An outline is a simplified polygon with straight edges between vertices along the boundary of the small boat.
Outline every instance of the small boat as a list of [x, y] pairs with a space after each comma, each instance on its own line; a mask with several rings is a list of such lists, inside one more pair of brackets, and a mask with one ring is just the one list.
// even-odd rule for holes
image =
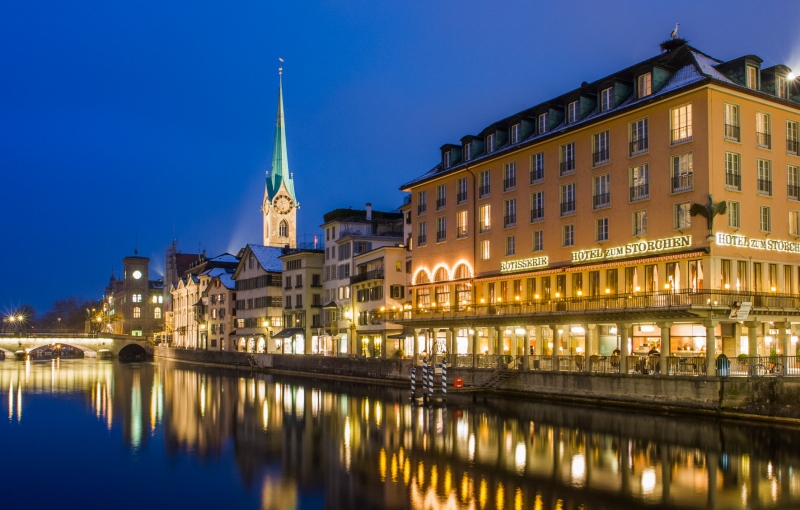
[[15, 360], [21, 361], [25, 361], [26, 360], [28, 356], [25, 350], [19, 350], [14, 352], [14, 356], [15, 354]]
[[6, 360], [5, 359], [5, 352], [1, 350], [0, 351], [0, 361]]

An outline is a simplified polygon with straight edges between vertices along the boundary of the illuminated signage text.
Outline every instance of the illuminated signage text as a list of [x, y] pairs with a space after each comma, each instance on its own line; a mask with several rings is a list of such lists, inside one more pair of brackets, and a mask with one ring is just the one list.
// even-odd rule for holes
[[636, 242], [627, 245], [607, 248], [597, 248], [572, 252], [572, 262], [576, 263], [589, 262], [599, 260], [612, 259], [648, 253], [673, 250], [691, 246], [691, 235], [686, 235], [676, 237]]
[[515, 272], [536, 269], [548, 266], [549, 261], [547, 256], [542, 256], [540, 257], [530, 258], [515, 260], [501, 262], [500, 269], [501, 273]]

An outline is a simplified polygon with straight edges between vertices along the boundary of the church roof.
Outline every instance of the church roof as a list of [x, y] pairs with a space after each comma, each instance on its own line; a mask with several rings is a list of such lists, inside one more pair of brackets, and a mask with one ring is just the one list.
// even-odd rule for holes
[[273, 151], [272, 166], [266, 181], [266, 194], [269, 201], [272, 201], [280, 189], [281, 185], [285, 186], [287, 192], [295, 204], [297, 204], [294, 188], [293, 177], [289, 170], [284, 115], [282, 89], [282, 75], [280, 75], [279, 82], [279, 88], [278, 107]]

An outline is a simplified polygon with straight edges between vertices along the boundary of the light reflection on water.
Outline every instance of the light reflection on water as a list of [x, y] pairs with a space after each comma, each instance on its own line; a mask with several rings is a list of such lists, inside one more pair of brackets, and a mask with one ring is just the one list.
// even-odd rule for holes
[[54, 398], [79, 395], [86, 402], [88, 417], [120, 432], [132, 454], [147, 446], [155, 434], [163, 434], [165, 464], [178, 451], [202, 459], [218, 459], [233, 451], [230, 469], [238, 474], [242, 495], [254, 490], [259, 508], [361, 508], [476, 509], [602, 509], [660, 505], [666, 508], [800, 508], [799, 431], [725, 423], [500, 400], [484, 403], [460, 402], [453, 395], [448, 406], [412, 406], [405, 391], [362, 384], [331, 383], [198, 367], [162, 361], [125, 365], [98, 359], [26, 363], [10, 361], [0, 363], [0, 390], [8, 407], [8, 423], [25, 428], [27, 395]]

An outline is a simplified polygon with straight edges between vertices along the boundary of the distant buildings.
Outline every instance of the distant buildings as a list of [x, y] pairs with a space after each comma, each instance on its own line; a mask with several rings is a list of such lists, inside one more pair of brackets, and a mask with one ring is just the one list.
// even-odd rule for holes
[[164, 285], [162, 280], [149, 280], [149, 258], [137, 256], [139, 251], [135, 251], [133, 256], [123, 258], [123, 274], [121, 279], [117, 279], [112, 275], [109, 284], [106, 288], [104, 300], [106, 305], [106, 311], [109, 327], [112, 333], [155, 339], [158, 333], [162, 331], [164, 322], [163, 303], [164, 299], [163, 290]]

